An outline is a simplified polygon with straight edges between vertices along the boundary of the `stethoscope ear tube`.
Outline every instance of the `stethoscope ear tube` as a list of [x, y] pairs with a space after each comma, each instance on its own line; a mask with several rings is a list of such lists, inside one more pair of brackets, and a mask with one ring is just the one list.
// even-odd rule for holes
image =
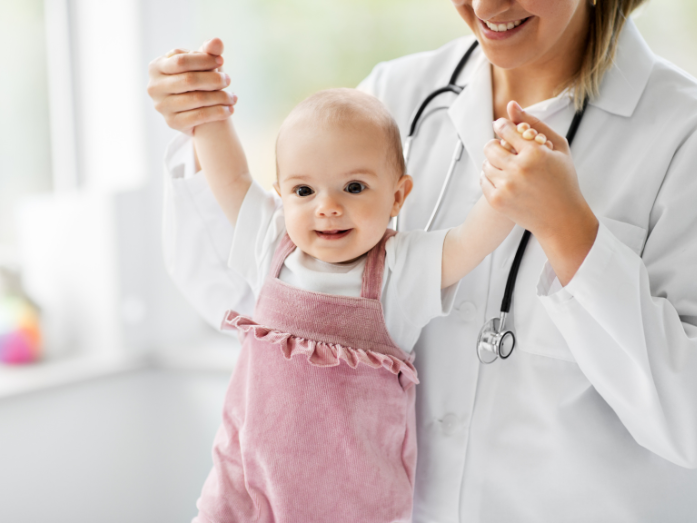
[[[408, 165], [412, 143], [418, 132], [420, 121], [425, 110], [433, 100], [442, 94], [450, 92], [458, 95], [462, 92], [464, 88], [456, 84], [457, 79], [479, 42], [476, 39], [475, 42], [471, 45], [455, 67], [447, 85], [435, 90], [428, 95], [417, 108], [413, 114], [410, 122], [407, 136], [404, 143], [403, 150], [405, 165]], [[461, 140], [458, 140], [448, 171], [436, 204], [424, 230], [429, 230], [438, 212], [449, 183], [457, 164], [461, 158], [464, 146]], [[391, 226], [397, 231], [399, 227], [399, 219], [396, 215], [392, 221]]]
[[[515, 335], [512, 330], [504, 330], [506, 317], [509, 312], [517, 276], [531, 233], [525, 229], [518, 247], [508, 276], [500, 311], [500, 317], [487, 321], [480, 331], [477, 343], [477, 355], [482, 363], [491, 363], [498, 358], [505, 359], [509, 357], [515, 348], [516, 342]], [[458, 95], [465, 89], [456, 84], [459, 76], [479, 42], [475, 40], [457, 64], [446, 86], [437, 89], [430, 93], [416, 109], [410, 122], [404, 145], [404, 152], [405, 164], [408, 164], [412, 143], [418, 132], [420, 122], [425, 110], [432, 101], [442, 94], [450, 92]], [[464, 147], [462, 141], [458, 140], [453, 156], [436, 203], [425, 228], [426, 232], [430, 229], [438, 213], [454, 171], [462, 155]], [[581, 110], [577, 111], [568, 130], [566, 138], [570, 147], [575, 136], [588, 104], [588, 99], [586, 99]], [[399, 222], [396, 216], [393, 220], [393, 229], [398, 230]]]

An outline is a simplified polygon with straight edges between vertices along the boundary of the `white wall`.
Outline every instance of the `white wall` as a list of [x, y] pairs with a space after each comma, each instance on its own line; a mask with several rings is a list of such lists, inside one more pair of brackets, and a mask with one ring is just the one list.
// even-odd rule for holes
[[45, 393], [27, 395], [0, 401], [0, 521], [16, 523], [187, 523], [196, 515], [195, 502], [212, 464], [211, 448], [214, 435], [220, 422], [222, 402], [228, 378], [226, 373], [187, 373], [156, 371], [145, 371], [82, 383]]

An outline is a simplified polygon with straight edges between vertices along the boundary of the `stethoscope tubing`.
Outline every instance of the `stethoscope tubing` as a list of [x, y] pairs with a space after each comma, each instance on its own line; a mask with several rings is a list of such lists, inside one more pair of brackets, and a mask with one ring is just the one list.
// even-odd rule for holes
[[[508, 277], [500, 310], [503, 313], [509, 313], [518, 272], [525, 251], [531, 235], [530, 230], [525, 230], [518, 247]], [[570, 147], [574, 139], [589, 101], [586, 99], [581, 109], [575, 113], [573, 119], [567, 132], [566, 139]]]
[[[465, 88], [455, 84], [461, 72], [479, 43], [476, 39], [468, 49], [455, 67], [447, 85], [432, 91], [417, 108], [410, 121], [409, 130], [404, 146], [404, 152], [405, 164], [408, 163], [413, 140], [417, 135], [422, 116], [429, 104], [439, 96], [445, 93], [451, 93], [459, 95]], [[494, 359], [500, 356], [503, 360], [509, 357], [515, 345], [515, 336], [512, 330], [505, 331], [505, 322], [510, 310], [514, 290], [520, 266], [531, 235], [530, 231], [525, 230], [518, 246], [511, 268], [509, 272], [501, 305], [498, 326], [495, 330], [503, 336], [510, 335], [513, 341], [512, 349], [506, 354], [498, 354], [498, 348]], [[464, 144], [459, 138], [438, 197], [424, 230], [429, 231], [436, 218], [455, 170], [462, 156]], [[575, 137], [588, 104], [588, 99], [585, 99], [581, 109], [576, 112], [567, 132], [566, 139], [570, 147]], [[398, 218], [394, 217], [394, 228], [398, 229]], [[480, 354], [478, 349], [478, 354], [481, 361], [485, 363]], [[480, 336], [480, 339], [484, 331], [486, 324]]]

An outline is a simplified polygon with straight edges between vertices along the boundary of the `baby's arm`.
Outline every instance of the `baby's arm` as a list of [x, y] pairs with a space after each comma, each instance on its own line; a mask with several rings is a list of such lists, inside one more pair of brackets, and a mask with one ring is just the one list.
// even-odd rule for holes
[[483, 195], [468, 215], [464, 223], [450, 230], [446, 235], [443, 247], [441, 288], [446, 288], [458, 281], [473, 269], [505, 239], [515, 225], [510, 219], [494, 210]]
[[231, 224], [235, 226], [243, 200], [252, 182], [245, 154], [234, 127], [231, 117], [226, 120], [207, 123], [194, 127], [194, 140], [195, 150], [208, 183], [215, 197]]

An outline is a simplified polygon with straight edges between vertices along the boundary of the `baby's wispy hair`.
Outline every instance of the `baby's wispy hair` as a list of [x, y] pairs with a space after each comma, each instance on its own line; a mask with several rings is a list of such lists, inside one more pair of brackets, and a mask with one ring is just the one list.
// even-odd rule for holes
[[291, 112], [283, 123], [279, 132], [276, 145], [285, 130], [296, 122], [310, 115], [320, 124], [327, 125], [375, 125], [382, 131], [385, 137], [387, 161], [389, 166], [401, 177], [406, 171], [399, 127], [394, 119], [382, 102], [373, 96], [355, 89], [345, 88], [335, 88], [317, 92], [300, 102]]

